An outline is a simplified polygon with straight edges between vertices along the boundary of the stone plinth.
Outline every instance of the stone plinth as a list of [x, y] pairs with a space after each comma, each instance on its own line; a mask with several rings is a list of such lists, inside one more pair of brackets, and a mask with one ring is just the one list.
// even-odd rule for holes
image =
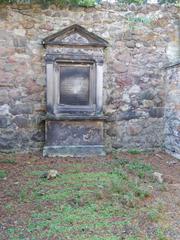
[[105, 155], [103, 147], [103, 121], [92, 121], [82, 119], [84, 120], [76, 120], [78, 121], [72, 120], [73, 121], [65, 120], [61, 121], [55, 120], [50, 120], [46, 121], [46, 143], [44, 147], [43, 154], [45, 156], [75, 156], [99, 155]]

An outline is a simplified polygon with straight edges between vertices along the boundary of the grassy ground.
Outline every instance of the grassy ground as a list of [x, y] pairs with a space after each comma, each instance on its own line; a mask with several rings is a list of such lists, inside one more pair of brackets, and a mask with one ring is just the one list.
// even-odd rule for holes
[[[110, 240], [138, 240], [142, 239], [147, 240], [160, 240], [175, 239], [170, 236], [167, 216], [164, 214], [166, 205], [156, 196], [163, 194], [167, 187], [165, 184], [161, 184], [152, 178], [152, 174], [154, 170], [152, 165], [144, 161], [144, 155], [136, 152], [130, 152], [128, 156], [115, 153], [111, 156], [105, 158], [71, 159], [73, 158], [59, 159], [43, 159], [37, 156], [28, 156], [23, 163], [23, 157], [11, 156], [1, 157], [0, 162], [2, 169], [0, 172], [0, 183], [2, 183], [1, 197], [0, 232], [2, 239], [17, 240], [23, 239], [30, 240], [58, 239], [89, 240], [99, 240], [103, 239]], [[57, 178], [50, 180], [40, 177], [50, 169], [56, 169], [59, 173]]]

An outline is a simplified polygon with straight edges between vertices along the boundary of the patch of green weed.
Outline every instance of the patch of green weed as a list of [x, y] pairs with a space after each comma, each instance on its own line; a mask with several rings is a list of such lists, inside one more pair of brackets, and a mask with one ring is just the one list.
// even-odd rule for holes
[[16, 160], [12, 159], [2, 159], [1, 158], [0, 163], [9, 164], [16, 164]]
[[21, 202], [25, 202], [28, 198], [28, 192], [27, 188], [22, 188], [20, 192], [19, 193], [19, 199]]
[[13, 213], [14, 211], [14, 207], [12, 203], [7, 203], [4, 207], [8, 213]]
[[140, 154], [141, 154], [145, 151], [138, 149], [129, 149], [127, 152], [131, 154], [135, 154], [133, 155]]
[[158, 222], [159, 216], [160, 214], [157, 208], [151, 208], [153, 209], [149, 209], [147, 213], [147, 216], [150, 221], [154, 222]]
[[7, 171], [3, 170], [0, 170], [0, 179], [2, 179], [6, 177], [7, 177], [8, 174]]
[[130, 172], [134, 173], [140, 178], [145, 178], [145, 176], [151, 176], [153, 172], [153, 168], [152, 167], [150, 164], [146, 164], [142, 162], [135, 160], [136, 161], [131, 161], [128, 165], [127, 163], [127, 168]]
[[126, 240], [140, 240], [140, 238], [135, 236], [129, 236], [131, 237], [127, 237]]
[[165, 231], [160, 227], [158, 227], [156, 231], [156, 235], [158, 240], [168, 240], [168, 239], [165, 234]]

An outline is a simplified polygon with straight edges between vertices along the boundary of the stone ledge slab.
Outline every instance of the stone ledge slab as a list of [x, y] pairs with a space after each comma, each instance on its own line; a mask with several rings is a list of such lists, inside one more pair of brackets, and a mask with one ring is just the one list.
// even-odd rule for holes
[[104, 156], [106, 155], [104, 150], [104, 146], [98, 145], [84, 146], [85, 145], [81, 146], [45, 146], [43, 150], [43, 156], [54, 157], [60, 157], [60, 156], [64, 157], [68, 156], [73, 157], [77, 157], [94, 156], [98, 155], [100, 156]]

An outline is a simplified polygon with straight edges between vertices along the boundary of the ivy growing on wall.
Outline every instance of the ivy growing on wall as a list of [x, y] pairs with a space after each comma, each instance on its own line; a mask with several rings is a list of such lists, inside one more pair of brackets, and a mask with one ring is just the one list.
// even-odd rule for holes
[[24, 3], [28, 4], [35, 3], [46, 5], [55, 4], [62, 6], [68, 5], [73, 6], [91, 7], [92, 7], [96, 5], [96, 0], [0, 0], [0, 4], [2, 3], [9, 4], [16, 3], [20, 4]]
[[[67, 5], [74, 6], [91, 7], [95, 6], [95, 5], [100, 3], [103, 0], [0, 0], [0, 4], [3, 3], [7, 4], [16, 3], [28, 3], [26, 4], [37, 3], [45, 5], [54, 4], [55, 4], [63, 6]], [[147, 2], [147, 0], [117, 0], [119, 3], [128, 4], [134, 3], [137, 4], [142, 4]], [[178, 3], [179, 0], [159, 0], [159, 2], [160, 4], [165, 3]]]
[[[120, 3], [129, 4], [133, 3], [138, 4], [143, 4], [147, 2], [147, 0], [116, 0]], [[158, 0], [159, 5], [160, 4], [169, 3], [178, 3], [179, 0]]]
[[131, 4], [132, 3], [139, 4], [143, 4], [144, 2], [144, 0], [118, 0], [119, 3]]

